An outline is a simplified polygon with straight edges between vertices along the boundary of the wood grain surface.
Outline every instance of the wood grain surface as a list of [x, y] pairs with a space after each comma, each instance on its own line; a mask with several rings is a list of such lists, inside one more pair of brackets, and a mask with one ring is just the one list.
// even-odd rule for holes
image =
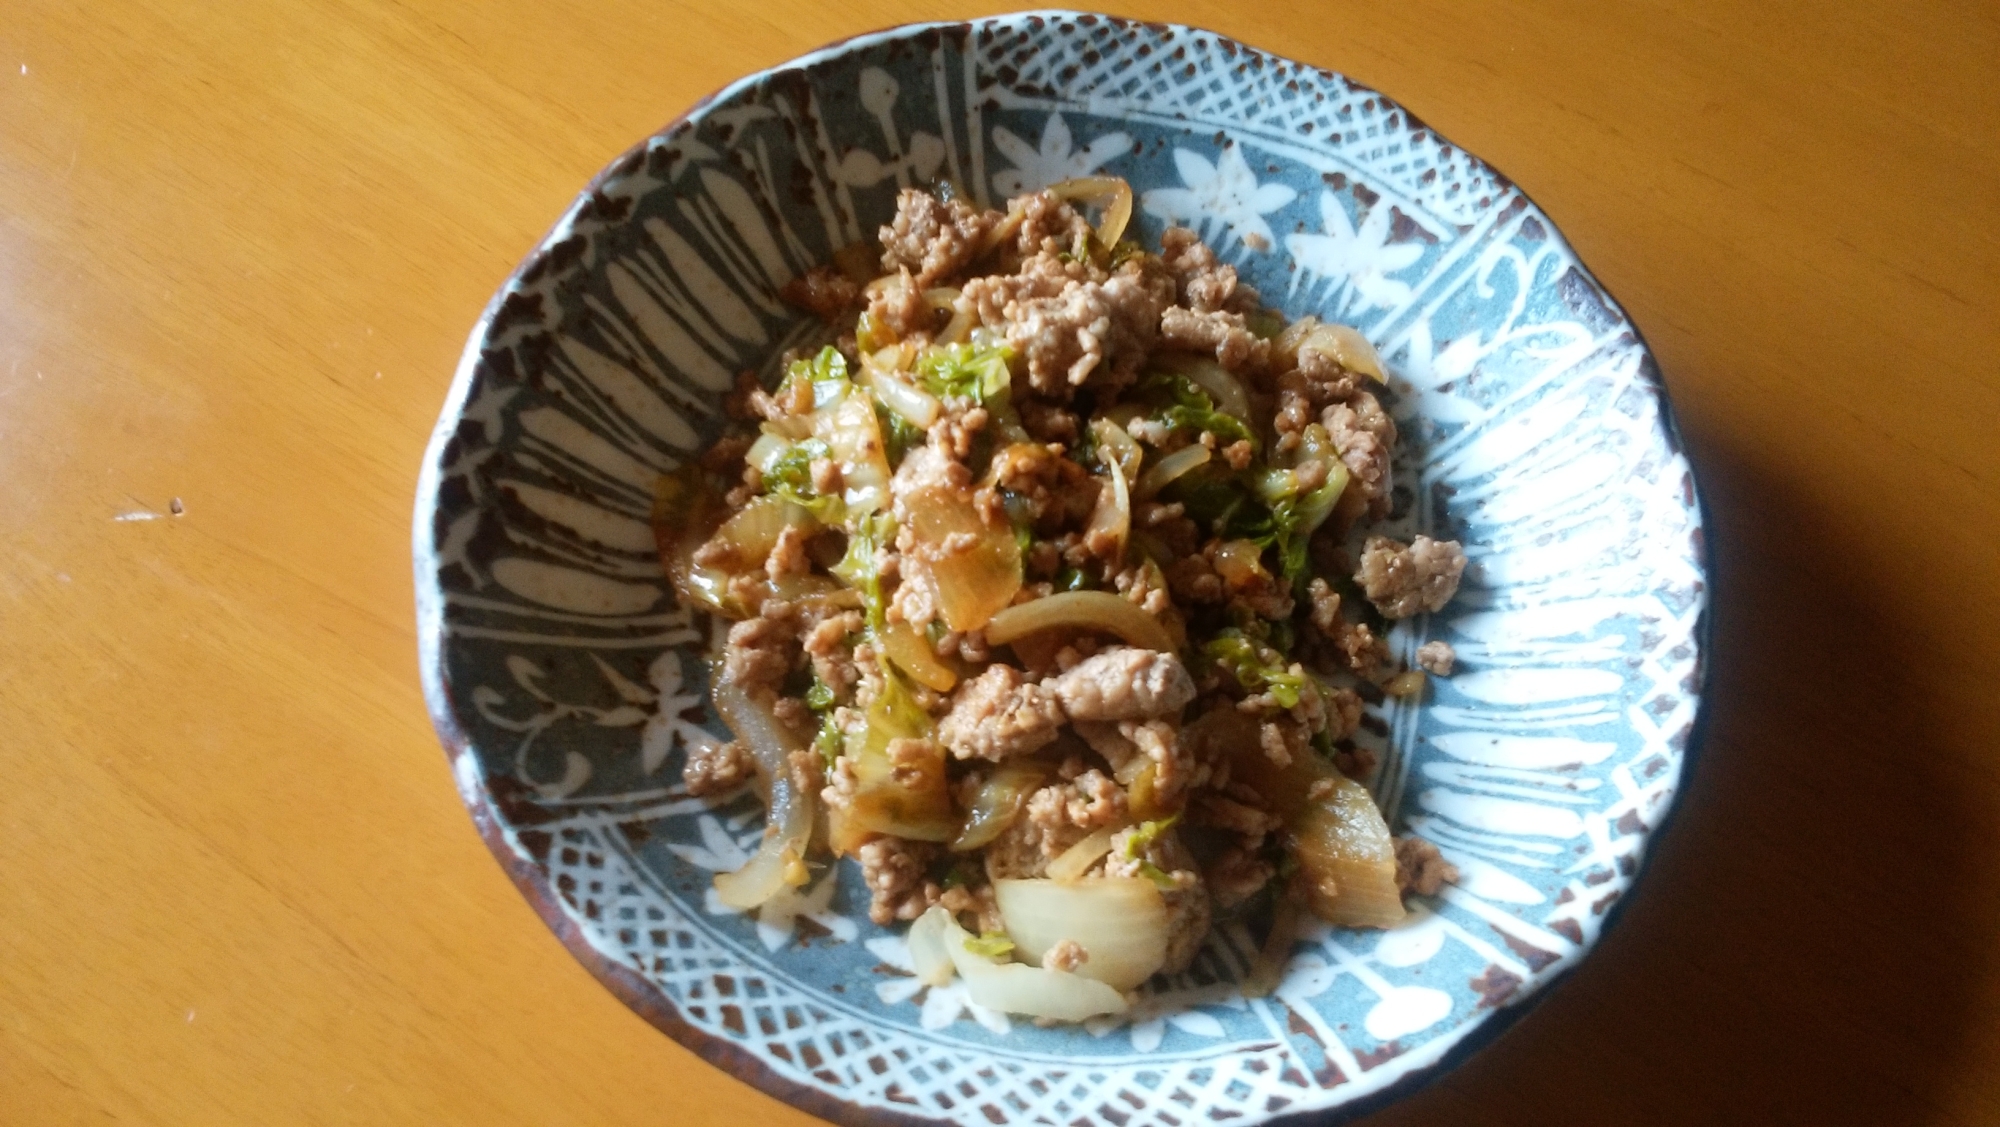
[[[680, 0], [264, 0], [260, 3], [0, 1], [0, 832], [0, 1120], [10, 1124], [798, 1124], [812, 1121], [703, 1064], [616, 1003], [546, 932], [485, 851], [460, 806], [418, 696], [408, 534], [418, 460], [466, 333], [493, 289], [601, 164], [727, 80], [855, 31], [976, 10], [930, 3], [696, 5]], [[1429, 0], [1192, 1], [1115, 9], [1211, 27], [1372, 84], [1517, 180], [1554, 218], [1657, 349], [1711, 507], [1716, 619], [1713, 704], [1705, 749], [1636, 904], [1579, 972], [1497, 1045], [1370, 1124], [1976, 1124], [2000, 1115], [2000, 82], [2000, 11], [1988, 0], [1451, 3]]]

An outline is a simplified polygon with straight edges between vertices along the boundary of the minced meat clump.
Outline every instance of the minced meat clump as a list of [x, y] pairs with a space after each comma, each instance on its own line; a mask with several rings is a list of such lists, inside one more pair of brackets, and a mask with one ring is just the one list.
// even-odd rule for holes
[[[656, 513], [664, 560], [684, 603], [720, 618], [716, 698], [739, 737], [689, 757], [684, 784], [695, 795], [734, 793], [767, 761], [791, 768], [758, 784], [791, 819], [765, 835], [761, 885], [732, 897], [774, 896], [832, 853], [858, 862], [878, 925], [940, 912], [981, 938], [980, 950], [1050, 974], [1130, 977], [1130, 959], [1095, 958], [1079, 936], [1025, 951], [1006, 932], [1007, 881], [1076, 881], [1159, 905], [1161, 958], [1139, 974], [1184, 970], [1217, 918], [1264, 913], [1289, 898], [1337, 924], [1389, 926], [1403, 894], [1432, 895], [1457, 873], [1428, 842], [1394, 839], [1363, 788], [1376, 754], [1355, 740], [1366, 700], [1408, 677], [1390, 642], [1393, 621], [1444, 608], [1467, 566], [1459, 544], [1418, 534], [1408, 544], [1369, 531], [1395, 507], [1393, 399], [1374, 351], [1355, 330], [1306, 317], [1288, 323], [1192, 230], [1166, 229], [1157, 254], [1125, 236], [1133, 199], [1122, 181], [1095, 178], [1021, 196], [992, 211], [949, 192], [906, 191], [873, 245], [853, 247], [783, 287], [783, 298], [819, 319], [830, 343], [791, 354], [774, 389], [745, 374], [727, 404], [736, 429], [662, 484]], [[1409, 659], [1439, 676], [1451, 671], [1451, 647], [1433, 641]], [[1310, 828], [1341, 818], [1339, 836]]]

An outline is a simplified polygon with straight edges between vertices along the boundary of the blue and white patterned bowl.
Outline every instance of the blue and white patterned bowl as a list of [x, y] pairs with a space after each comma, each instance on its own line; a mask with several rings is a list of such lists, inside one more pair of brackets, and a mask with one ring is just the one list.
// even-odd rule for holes
[[[803, 1108], [836, 1121], [1089, 1124], [1263, 1121], [1300, 1112], [1373, 1108], [1490, 1036], [1591, 947], [1632, 882], [1683, 776], [1704, 670], [1705, 566], [1695, 488], [1645, 344], [1544, 217], [1510, 182], [1370, 89], [1199, 30], [1058, 11], [870, 33], [740, 81], [631, 151], [596, 179], [497, 295], [474, 330], [423, 466], [414, 542], [424, 689], [464, 798], [494, 853], [567, 946], [623, 999], [707, 1059]], [[1366, 733], [1383, 758], [1374, 789], [1392, 822], [1433, 839], [1465, 876], [1395, 931], [1322, 931], [1303, 940], [1277, 993], [1247, 1002], [1233, 987], [1255, 945], [1240, 929], [1220, 928], [1190, 973], [1163, 983], [1129, 1017], [1049, 1030], [970, 1008], [957, 987], [921, 989], [898, 934], [871, 926], [851, 863], [751, 918], [716, 902], [709, 878], [743, 860], [762, 826], [754, 798], [712, 808], [677, 785], [684, 746], [708, 729], [702, 635], [663, 581], [647, 519], [652, 482], [716, 434], [733, 372], [759, 368], [815, 330], [775, 298], [777, 286], [888, 219], [898, 187], [947, 176], [984, 201], [1100, 170], [1132, 181], [1149, 241], [1170, 221], [1195, 227], [1284, 313], [1355, 323], [1386, 358], [1405, 441], [1396, 527], [1462, 538], [1472, 562], [1463, 591], [1444, 614], [1399, 624], [1391, 641], [1405, 657], [1429, 637], [1452, 641], [1462, 668], [1420, 704], [1393, 700], [1372, 712]]]

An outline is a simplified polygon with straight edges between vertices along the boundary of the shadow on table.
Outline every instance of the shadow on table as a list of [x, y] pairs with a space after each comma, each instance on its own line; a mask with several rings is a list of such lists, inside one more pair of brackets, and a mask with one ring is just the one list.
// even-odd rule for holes
[[1712, 700], [1706, 744], [1633, 904], [1596, 953], [1512, 1032], [1425, 1091], [1364, 1121], [1366, 1127], [1437, 1125], [1863, 1124], [1888, 1127], [1956, 1121], [1945, 1109], [1992, 963], [1991, 937], [1978, 933], [1993, 815], [1988, 795], [1960, 773], [1962, 755], [1941, 755], [1940, 695], [1926, 689], [1926, 677], [1965, 675], [1899, 632], [1885, 576], [1909, 577], [1886, 562], [1893, 545], [1855, 543], [1838, 512], [1821, 511], [1732, 451], [1704, 450], [1698, 463], [1710, 509], [1709, 541], [1715, 564]]

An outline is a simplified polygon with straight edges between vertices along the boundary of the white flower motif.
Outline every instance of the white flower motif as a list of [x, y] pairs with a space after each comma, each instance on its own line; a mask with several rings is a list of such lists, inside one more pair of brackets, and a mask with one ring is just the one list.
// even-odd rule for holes
[[[691, 750], [716, 744], [717, 738], [698, 725], [683, 718], [686, 713], [702, 705], [703, 699], [698, 693], [683, 693], [683, 671], [680, 655], [674, 651], [668, 651], [655, 660], [647, 671], [653, 694], [626, 681], [621, 688], [614, 681], [614, 687], [630, 701], [636, 694], [645, 694], [647, 699], [657, 696], [657, 705], [640, 737], [641, 766], [644, 773], [650, 775], [659, 768], [678, 740]], [[606, 674], [613, 672], [605, 667]]]
[[1223, 234], [1261, 250], [1270, 247], [1274, 233], [1262, 217], [1292, 203], [1298, 194], [1291, 188], [1277, 183], [1259, 184], [1243, 155], [1241, 144], [1232, 144], [1224, 148], [1216, 164], [1189, 150], [1176, 148], [1174, 158], [1185, 188], [1150, 189], [1142, 197], [1144, 211], [1171, 223], [1186, 223], [1209, 239]]
[[[669, 842], [666, 847], [684, 861], [711, 872], [733, 872], [748, 861], [754, 847], [762, 836], [761, 827], [747, 835], [743, 841], [734, 838], [714, 814], [703, 814], [697, 822], [703, 845], [697, 846]], [[734, 909], [715, 912], [711, 909], [711, 914], [726, 914]]]
[[858, 936], [858, 927], [852, 919], [830, 910], [830, 901], [837, 884], [836, 876], [829, 874], [810, 890], [784, 889], [757, 909], [757, 933], [766, 950], [775, 951], [787, 945], [795, 935], [797, 920], [803, 916], [826, 928], [835, 942], [851, 942]]
[[1074, 150], [1072, 133], [1060, 114], [1051, 114], [1045, 124], [1038, 149], [1003, 126], [993, 128], [993, 144], [1016, 167], [994, 173], [991, 179], [996, 195], [1005, 198], [1040, 189], [1067, 179], [1091, 175], [1103, 165], [1131, 147], [1131, 138], [1125, 132], [1113, 132], [1099, 137], [1081, 150]]
[[1120, 1028], [1127, 1028], [1133, 1050], [1143, 1053], [1155, 1052], [1163, 1041], [1168, 1026], [1197, 1037], [1220, 1039], [1226, 1036], [1225, 1027], [1214, 1017], [1196, 1007], [1217, 1005], [1240, 1010], [1247, 1005], [1235, 985], [1211, 986], [1167, 991], [1143, 997], [1127, 1013], [1090, 1018], [1083, 1023], [1093, 1037], [1103, 1037]]
[[1294, 289], [1300, 276], [1331, 281], [1337, 286], [1345, 282], [1359, 302], [1358, 310], [1387, 307], [1409, 300], [1413, 292], [1409, 284], [1387, 277], [1414, 264], [1422, 255], [1422, 246], [1408, 243], [1389, 243], [1392, 219], [1390, 206], [1378, 200], [1357, 231], [1337, 197], [1330, 191], [1322, 191], [1320, 199], [1323, 233], [1287, 235], [1286, 246], [1301, 269], [1294, 279]]

